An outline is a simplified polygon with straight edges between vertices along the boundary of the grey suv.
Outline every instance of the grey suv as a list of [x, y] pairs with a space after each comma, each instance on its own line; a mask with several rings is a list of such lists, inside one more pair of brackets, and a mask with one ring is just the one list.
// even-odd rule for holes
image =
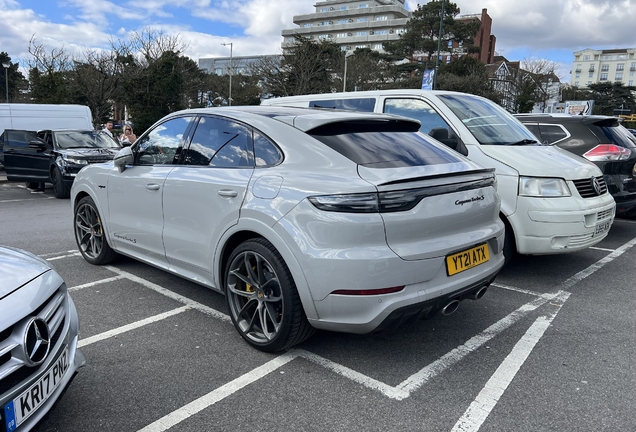
[[631, 217], [636, 216], [636, 137], [629, 132], [616, 117], [593, 115], [541, 114], [517, 114], [516, 117], [545, 144], [556, 145], [595, 163], [602, 171], [609, 190], [616, 202], [616, 214], [625, 217]]

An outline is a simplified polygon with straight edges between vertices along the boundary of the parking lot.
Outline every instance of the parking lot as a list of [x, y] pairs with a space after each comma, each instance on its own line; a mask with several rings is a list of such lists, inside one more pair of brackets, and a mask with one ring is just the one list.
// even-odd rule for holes
[[608, 237], [594, 248], [567, 255], [516, 257], [501, 273], [482, 300], [462, 302], [456, 313], [378, 334], [358, 335], [322, 332], [284, 354], [269, 355], [251, 348], [240, 338], [229, 318], [223, 295], [126, 257], [110, 266], [93, 266], [84, 261], [77, 250], [72, 232], [72, 213], [69, 200], [55, 199], [50, 188], [42, 195], [31, 195], [22, 183], [0, 182], [0, 244], [26, 249], [50, 261], [66, 281], [80, 316], [80, 348], [87, 362], [53, 411], [37, 426], [37, 431], [276, 431], [287, 430], [314, 431], [636, 431], [636, 313], [636, 220], [616, 219]]

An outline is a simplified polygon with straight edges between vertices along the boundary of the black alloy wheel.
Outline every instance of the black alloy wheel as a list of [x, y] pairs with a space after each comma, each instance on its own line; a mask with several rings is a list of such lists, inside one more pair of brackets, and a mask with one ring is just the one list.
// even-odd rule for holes
[[61, 173], [56, 167], [51, 170], [51, 180], [53, 184], [53, 188], [55, 197], [61, 199], [70, 197], [70, 189], [64, 184]]
[[101, 265], [110, 263], [117, 259], [118, 255], [110, 246], [107, 241], [100, 216], [96, 206], [91, 197], [87, 196], [80, 200], [75, 207], [74, 216], [74, 232], [77, 245], [82, 255], [86, 261], [92, 264]]
[[301, 342], [311, 336], [315, 330], [308, 322], [294, 282], [289, 270], [279, 253], [267, 240], [261, 238], [245, 241], [232, 252], [225, 269], [224, 276], [226, 298], [231, 318], [240, 335], [252, 346], [262, 351], [269, 352], [281, 351]]

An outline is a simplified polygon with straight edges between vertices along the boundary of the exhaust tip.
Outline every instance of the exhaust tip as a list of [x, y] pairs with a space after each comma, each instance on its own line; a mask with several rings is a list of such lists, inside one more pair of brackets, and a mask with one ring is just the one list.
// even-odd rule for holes
[[475, 292], [470, 295], [469, 298], [473, 300], [478, 300], [483, 297], [483, 296], [487, 291], [488, 287], [487, 286], [483, 286]]
[[459, 300], [455, 299], [447, 303], [441, 310], [442, 314], [446, 316], [450, 315], [456, 311], [459, 305]]

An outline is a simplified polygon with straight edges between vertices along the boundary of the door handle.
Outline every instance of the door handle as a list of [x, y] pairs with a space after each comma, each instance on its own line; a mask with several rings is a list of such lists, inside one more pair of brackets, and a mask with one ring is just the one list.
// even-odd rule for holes
[[233, 198], [237, 196], [238, 194], [238, 192], [233, 190], [219, 190], [218, 192], [219, 196], [226, 198]]
[[146, 189], [155, 191], [160, 189], [160, 185], [153, 183], [151, 183], [146, 185]]

